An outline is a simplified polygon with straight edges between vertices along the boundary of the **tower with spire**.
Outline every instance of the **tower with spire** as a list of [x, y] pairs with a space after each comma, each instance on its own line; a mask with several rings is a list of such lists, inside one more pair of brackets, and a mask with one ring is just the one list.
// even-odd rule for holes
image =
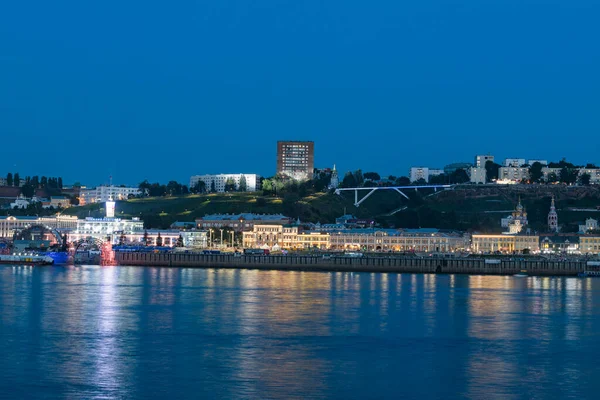
[[336, 166], [334, 163], [333, 169], [331, 174], [331, 178], [329, 186], [330, 189], [337, 189], [337, 188], [339, 185], [339, 181], [338, 172], [336, 168]]
[[550, 232], [558, 232], [558, 218], [555, 206], [555, 200], [553, 195], [552, 197], [550, 211], [548, 215], [548, 228]]
[[512, 234], [516, 234], [521, 233], [524, 227], [528, 225], [527, 213], [521, 202], [521, 197], [519, 196], [518, 203], [515, 210], [506, 220], [508, 221], [507, 226], [509, 229], [508, 233]]

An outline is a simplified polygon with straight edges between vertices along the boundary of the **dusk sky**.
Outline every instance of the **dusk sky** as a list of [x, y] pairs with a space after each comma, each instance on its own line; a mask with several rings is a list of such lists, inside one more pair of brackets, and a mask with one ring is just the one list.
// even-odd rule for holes
[[343, 1], [128, 1], [5, 1], [0, 3], [0, 174], [64, 176], [65, 185], [77, 181], [90, 186], [106, 182], [111, 174], [115, 184], [136, 184], [144, 179], [163, 182], [174, 179], [187, 183], [191, 174], [252, 172], [271, 177], [276, 169], [276, 140], [315, 140], [315, 166], [329, 167], [336, 163], [341, 172], [357, 169], [404, 176], [411, 165], [439, 167], [454, 161], [472, 161], [475, 154], [489, 152], [499, 157], [541, 158], [555, 160], [565, 157], [577, 163], [600, 162], [598, 151], [600, 132], [600, 1], [485, 0]]

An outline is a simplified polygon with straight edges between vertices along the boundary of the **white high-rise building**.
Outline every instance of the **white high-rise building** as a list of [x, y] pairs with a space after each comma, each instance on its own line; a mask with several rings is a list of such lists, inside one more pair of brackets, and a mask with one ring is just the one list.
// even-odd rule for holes
[[234, 182], [236, 190], [239, 190], [241, 180], [245, 180], [246, 188], [246, 192], [253, 192], [260, 189], [260, 176], [256, 174], [222, 174], [210, 175], [195, 175], [190, 178], [190, 188], [194, 188], [200, 181], [204, 182], [206, 187], [207, 192], [211, 190], [212, 183], [214, 182], [216, 192], [224, 192], [226, 183], [230, 178]]
[[475, 158], [475, 167], [479, 168], [483, 167], [484, 168], [487, 161], [491, 161], [494, 162], [494, 156], [487, 154], [489, 155], [477, 155]]

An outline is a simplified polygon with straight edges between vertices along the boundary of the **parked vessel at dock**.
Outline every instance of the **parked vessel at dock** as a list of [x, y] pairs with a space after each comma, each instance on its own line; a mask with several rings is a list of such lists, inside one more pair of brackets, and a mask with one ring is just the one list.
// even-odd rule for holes
[[38, 265], [51, 265], [55, 262], [51, 257], [42, 255], [28, 254], [23, 255], [19, 254], [12, 254], [8, 255], [0, 255], [0, 264], [15, 264]]

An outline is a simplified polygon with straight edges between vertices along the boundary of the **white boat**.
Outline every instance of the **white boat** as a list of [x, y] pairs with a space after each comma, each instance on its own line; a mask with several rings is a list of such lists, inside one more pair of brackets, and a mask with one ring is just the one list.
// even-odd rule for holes
[[16, 264], [39, 265], [50, 265], [54, 263], [54, 261], [51, 257], [42, 255], [26, 254], [13, 254], [9, 255], [0, 255], [0, 263], [7, 264]]

